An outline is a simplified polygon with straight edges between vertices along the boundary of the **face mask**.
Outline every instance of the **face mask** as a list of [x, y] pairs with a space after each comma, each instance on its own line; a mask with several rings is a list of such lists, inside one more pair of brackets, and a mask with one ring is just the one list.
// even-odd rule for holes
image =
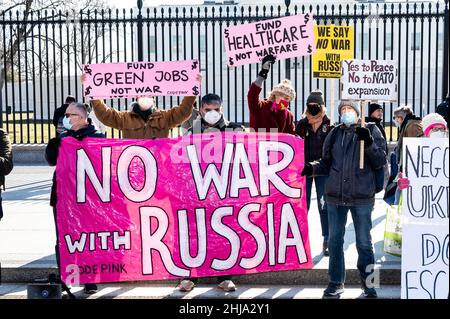
[[348, 111], [341, 116], [341, 120], [345, 125], [349, 126], [353, 124], [356, 124], [357, 116], [356, 112]]
[[137, 102], [139, 106], [142, 111], [146, 111], [150, 109], [153, 105], [154, 101], [153, 98], [146, 97], [142, 97], [137, 99]]
[[280, 110], [284, 110], [288, 109], [289, 103], [288, 101], [281, 99], [278, 105], [275, 100], [273, 103], [272, 109], [273, 111]]
[[67, 130], [71, 130], [73, 125], [70, 123], [70, 119], [68, 117], [64, 117], [63, 120], [63, 125]]
[[214, 110], [207, 112], [203, 117], [206, 122], [210, 125], [215, 125], [221, 119], [222, 115], [218, 112]]
[[437, 131], [435, 132], [430, 132], [429, 135], [430, 138], [448, 138], [448, 132], [441, 131]]
[[395, 121], [394, 122], [396, 127], [399, 128], [400, 128], [401, 124], [399, 122]]
[[309, 113], [313, 116], [315, 116], [320, 113], [321, 109], [322, 108], [318, 105], [311, 105], [307, 106], [307, 109]]

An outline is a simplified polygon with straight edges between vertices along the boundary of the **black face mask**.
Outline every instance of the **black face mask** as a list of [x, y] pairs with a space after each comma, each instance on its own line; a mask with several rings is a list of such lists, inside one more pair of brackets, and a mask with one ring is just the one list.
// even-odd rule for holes
[[321, 110], [321, 107], [318, 105], [308, 105], [307, 108], [308, 112], [313, 116], [315, 116], [319, 114]]

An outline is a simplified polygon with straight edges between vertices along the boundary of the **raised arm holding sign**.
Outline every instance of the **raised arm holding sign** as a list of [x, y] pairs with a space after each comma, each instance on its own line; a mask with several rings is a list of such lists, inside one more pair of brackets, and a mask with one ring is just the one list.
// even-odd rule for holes
[[[169, 137], [170, 130], [180, 125], [190, 117], [197, 96], [187, 96], [183, 98], [180, 105], [167, 110], [158, 110], [153, 94], [138, 96], [137, 101], [131, 104], [129, 111], [120, 111], [107, 106], [102, 99], [95, 99], [90, 101], [97, 119], [105, 125], [115, 129], [121, 130], [123, 134], [123, 138], [129, 138], [140, 139]], [[87, 80], [89, 75], [83, 73], [81, 80], [85, 88], [89, 87]], [[201, 73], [195, 74], [195, 81], [200, 83], [202, 78]]]

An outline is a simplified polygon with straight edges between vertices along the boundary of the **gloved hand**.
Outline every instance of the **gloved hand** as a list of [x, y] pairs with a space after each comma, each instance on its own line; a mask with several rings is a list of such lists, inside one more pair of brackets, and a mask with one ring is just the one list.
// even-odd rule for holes
[[301, 176], [306, 176], [308, 177], [313, 175], [313, 168], [311, 164], [310, 163], [306, 163], [303, 170], [302, 169]]
[[262, 68], [259, 72], [258, 75], [264, 78], [265, 79], [267, 79], [267, 76], [269, 71], [271, 67], [275, 62], [276, 60], [275, 56], [271, 55], [268, 55], [264, 57], [262, 61]]
[[373, 138], [368, 128], [360, 127], [356, 127], [357, 140], [359, 141], [363, 140], [365, 142], [364, 146], [367, 147], [369, 147], [373, 142]]
[[408, 178], [403, 178], [403, 175], [400, 171], [399, 176], [399, 177], [397, 181], [397, 185], [400, 190], [401, 190], [405, 189], [409, 187], [410, 183]]

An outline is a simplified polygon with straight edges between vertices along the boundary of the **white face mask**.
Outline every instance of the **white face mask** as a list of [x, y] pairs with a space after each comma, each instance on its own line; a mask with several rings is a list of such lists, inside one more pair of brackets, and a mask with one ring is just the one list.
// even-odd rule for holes
[[138, 103], [140, 108], [142, 111], [146, 111], [150, 109], [153, 105], [154, 103], [154, 99], [150, 97], [141, 97], [137, 99], [137, 103]]
[[430, 132], [429, 134], [429, 138], [448, 138], [448, 132], [441, 131], [437, 131], [435, 132]]
[[63, 125], [67, 130], [71, 130], [73, 126], [71, 123], [69, 118], [65, 116], [64, 115], [63, 121]]
[[206, 122], [210, 125], [215, 125], [220, 120], [222, 116], [221, 113], [218, 112], [214, 110], [207, 112], [203, 117]]

